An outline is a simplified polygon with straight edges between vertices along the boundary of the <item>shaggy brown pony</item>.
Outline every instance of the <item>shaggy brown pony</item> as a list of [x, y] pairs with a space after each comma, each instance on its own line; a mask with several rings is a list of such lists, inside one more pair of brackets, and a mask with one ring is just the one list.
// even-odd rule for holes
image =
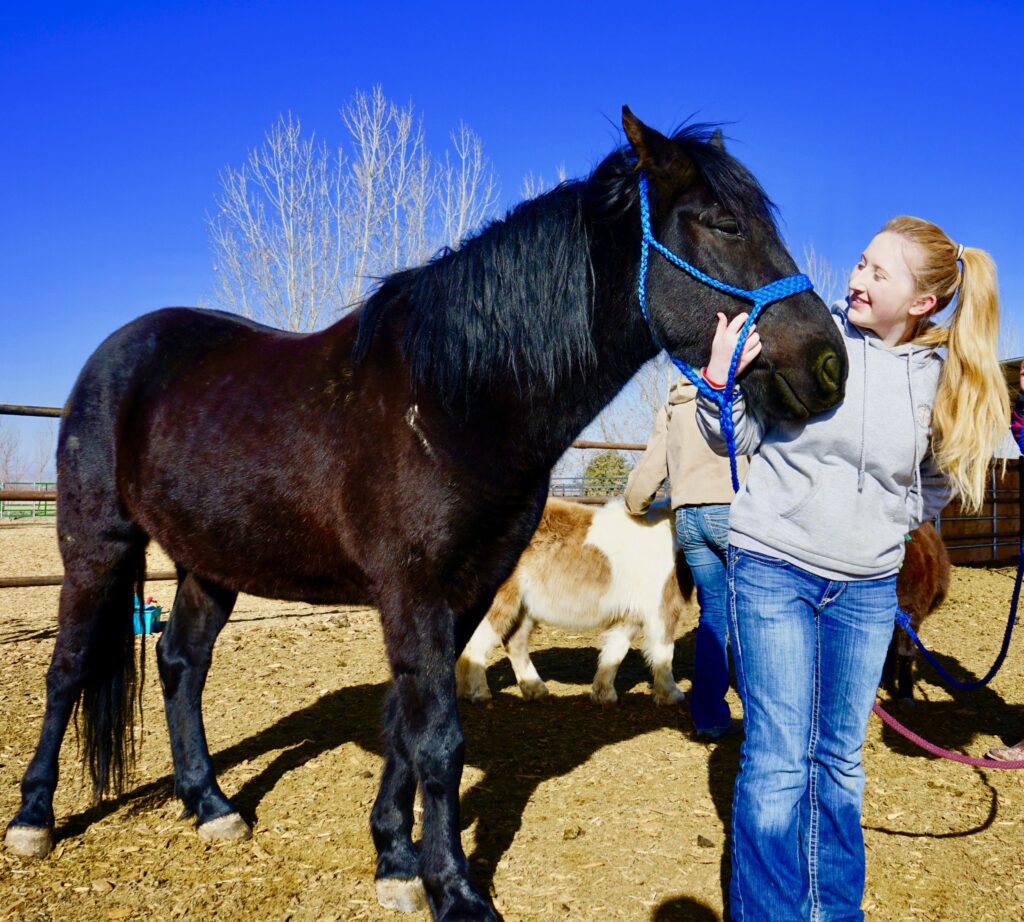
[[[925, 618], [943, 602], [948, 590], [950, 574], [950, 561], [942, 538], [931, 522], [926, 522], [910, 533], [904, 562], [897, 581], [897, 594], [900, 607], [909, 614], [912, 627], [918, 633]], [[913, 667], [916, 655], [916, 647], [907, 633], [901, 628], [896, 627], [883, 671], [883, 685], [901, 702], [913, 702]]]

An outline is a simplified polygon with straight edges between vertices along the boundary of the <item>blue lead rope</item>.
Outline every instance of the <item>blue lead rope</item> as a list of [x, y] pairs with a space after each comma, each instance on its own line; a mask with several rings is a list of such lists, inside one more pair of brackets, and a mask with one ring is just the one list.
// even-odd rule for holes
[[929, 663], [946, 682], [957, 689], [970, 690], [986, 686], [997, 673], [1005, 660], [1009, 648], [1016, 619], [1024, 571], [1024, 549], [1021, 550], [1008, 619], [1001, 648], [991, 668], [981, 679], [965, 682], [957, 679], [944, 669], [933, 654], [926, 648], [911, 625], [908, 613], [897, 607], [896, 622], [910, 637]]
[[660, 349], [664, 349], [650, 321], [646, 301], [646, 285], [650, 248], [654, 249], [669, 262], [708, 286], [753, 303], [749, 316], [742, 329], [731, 360], [724, 389], [717, 390], [709, 386], [697, 370], [665, 349], [676, 368], [695, 385], [699, 393], [718, 406], [722, 433], [728, 447], [733, 489], [738, 492], [739, 486], [736, 458], [736, 441], [733, 408], [738, 389], [735, 384], [737, 368], [747, 336], [765, 307], [774, 302], [813, 288], [812, 280], [802, 274], [785, 277], [753, 290], [741, 289], [710, 277], [669, 250], [654, 237], [651, 227], [647, 177], [641, 170], [639, 174], [639, 186], [642, 238], [638, 293], [641, 308], [655, 344]]

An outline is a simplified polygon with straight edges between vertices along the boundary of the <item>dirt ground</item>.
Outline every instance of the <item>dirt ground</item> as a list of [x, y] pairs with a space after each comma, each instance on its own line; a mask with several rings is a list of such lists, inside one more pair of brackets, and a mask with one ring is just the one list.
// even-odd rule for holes
[[[129, 919], [381, 920], [399, 918], [378, 908], [373, 892], [374, 853], [367, 822], [380, 768], [379, 712], [388, 676], [374, 611], [242, 599], [219, 641], [205, 696], [206, 728], [222, 786], [256, 828], [251, 843], [203, 845], [172, 795], [171, 766], [154, 657], [155, 638], [148, 639], [144, 742], [135, 780], [124, 796], [92, 807], [75, 758], [74, 734], [65, 741], [56, 801], [58, 844], [49, 859], [28, 862], [0, 851], [0, 919], [87, 921]], [[596, 661], [595, 638], [541, 630], [536, 636], [534, 661], [554, 695], [544, 702], [523, 702], [505, 659], [488, 670], [495, 701], [488, 707], [463, 706], [467, 764], [462, 784], [463, 842], [479, 887], [490, 892], [505, 920], [718, 920], [722, 913], [730, 795], [740, 750], [736, 739], [709, 746], [694, 741], [686, 711], [655, 708], [640, 655], [632, 652], [619, 674], [620, 705], [603, 711], [586, 699]], [[979, 922], [1024, 918], [1024, 773], [989, 771], [933, 760], [871, 719], [865, 752], [868, 877], [865, 907], [869, 919]], [[52, 648], [58, 588], [0, 589], [0, 824], [17, 811], [19, 779], [34, 749], [44, 705], [44, 676]], [[1006, 665], [988, 690], [950, 695], [923, 667], [908, 724], [938, 744], [980, 755], [989, 746], [1024, 736], [1024, 657], [1018, 636]], [[1012, 571], [956, 568], [949, 601], [926, 625], [926, 636], [949, 668], [981, 674], [998, 650], [1012, 587]], [[51, 525], [0, 526], [0, 576], [58, 574], [60, 566]], [[677, 645], [676, 674], [685, 690], [692, 670], [694, 616], [684, 622]], [[153, 582], [146, 591], [168, 610], [175, 585]], [[154, 551], [149, 568], [166, 569], [168, 561]]]

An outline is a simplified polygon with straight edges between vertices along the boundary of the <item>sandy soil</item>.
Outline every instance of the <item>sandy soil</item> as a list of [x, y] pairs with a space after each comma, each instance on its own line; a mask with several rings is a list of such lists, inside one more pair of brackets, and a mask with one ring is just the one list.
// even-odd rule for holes
[[[388, 676], [374, 611], [280, 603], [243, 597], [218, 646], [205, 697], [206, 726], [223, 788], [255, 824], [256, 837], [243, 845], [205, 845], [178, 815], [151, 637], [147, 642], [144, 743], [135, 781], [124, 796], [92, 807], [75, 758], [74, 734], [65, 742], [56, 801], [58, 845], [45, 861], [23, 861], [0, 851], [0, 918], [41, 920], [194, 919], [397, 920], [377, 906], [373, 892], [374, 854], [367, 823], [380, 769], [379, 712]], [[468, 761], [463, 783], [464, 844], [480, 888], [490, 892], [505, 920], [715, 920], [721, 918], [730, 793], [739, 757], [735, 739], [708, 747], [693, 740], [687, 714], [652, 705], [645, 666], [634, 651], [619, 674], [620, 705], [608, 711], [595, 708], [586, 697], [596, 660], [595, 638], [538, 631], [534, 659], [554, 696], [539, 703], [523, 702], [504, 659], [488, 670], [495, 700], [489, 708], [462, 707]], [[871, 719], [865, 756], [868, 777], [864, 816], [868, 854], [867, 916], [871, 920], [1003, 920], [1024, 914], [1024, 773], [977, 770], [924, 756]], [[18, 782], [35, 744], [44, 704], [44, 676], [53, 643], [57, 588], [0, 590], [0, 821], [18, 809]], [[918, 704], [905, 721], [940, 745], [980, 754], [990, 745], [1024, 736], [1024, 660], [1018, 637], [1005, 667], [989, 689], [950, 696], [924, 668], [918, 682]], [[948, 667], [981, 673], [998, 650], [1012, 584], [1010, 571], [956, 568], [949, 601], [925, 627]], [[52, 525], [0, 526], [0, 577], [60, 573]], [[692, 666], [694, 623], [689, 618], [677, 643], [676, 674], [686, 689]], [[175, 585], [154, 582], [146, 591], [168, 609]], [[165, 569], [169, 563], [154, 550], [150, 569]]]

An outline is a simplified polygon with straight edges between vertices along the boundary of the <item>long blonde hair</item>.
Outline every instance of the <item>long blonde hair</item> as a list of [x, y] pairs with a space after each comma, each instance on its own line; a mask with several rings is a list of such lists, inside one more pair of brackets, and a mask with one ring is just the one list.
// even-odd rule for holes
[[900, 216], [888, 221], [881, 231], [895, 233], [917, 248], [919, 258], [911, 268], [920, 295], [936, 295], [935, 315], [957, 297], [953, 315], [944, 323], [931, 323], [927, 317], [910, 326], [903, 341], [930, 347], [946, 347], [947, 353], [932, 412], [932, 450], [939, 468], [949, 479], [966, 510], [977, 511], [982, 505], [989, 466], [1009, 424], [1009, 392], [997, 358], [999, 319], [996, 265], [987, 251], [971, 247], [960, 248], [936, 225], [915, 217]]

